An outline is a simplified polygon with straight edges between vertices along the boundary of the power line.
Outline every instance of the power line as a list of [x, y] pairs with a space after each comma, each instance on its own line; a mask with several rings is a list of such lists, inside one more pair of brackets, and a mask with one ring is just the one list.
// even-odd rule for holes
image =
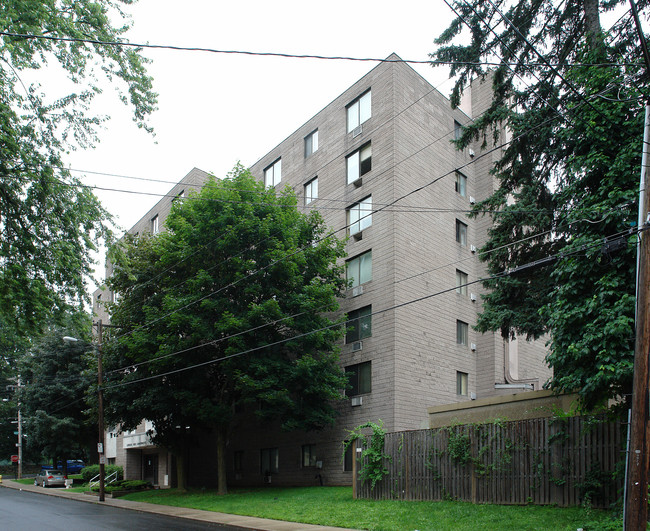
[[[337, 61], [371, 62], [380, 63], [436, 64], [444, 65], [461, 64], [470, 66], [474, 65], [497, 66], [501, 63], [482, 62], [481, 63], [422, 60], [412, 60], [381, 58], [341, 56], [331, 56], [308, 54], [296, 54], [276, 52], [263, 52], [240, 50], [227, 50], [203, 47], [191, 47], [171, 45], [136, 43], [125, 41], [106, 41], [83, 38], [60, 37], [49, 35], [24, 34], [4, 31], [0, 31], [0, 35], [15, 38], [37, 40], [46, 40], [58, 42], [83, 43], [104, 46], [129, 47], [139, 49], [156, 49], [191, 52], [201, 52], [217, 54], [288, 58], [293, 59], [311, 59]], [[608, 66], [600, 63], [581, 63], [574, 66]], [[547, 63], [540, 63], [535, 66], [553, 66]], [[630, 63], [631, 66], [638, 66], [638, 63]]]

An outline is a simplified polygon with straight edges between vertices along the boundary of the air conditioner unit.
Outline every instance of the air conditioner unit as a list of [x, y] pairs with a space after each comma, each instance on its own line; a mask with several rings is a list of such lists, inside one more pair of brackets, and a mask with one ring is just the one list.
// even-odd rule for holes
[[362, 404], [362, 397], [360, 396], [356, 397], [352, 397], [351, 400], [351, 406], [361, 406]]
[[476, 203], [476, 199], [472, 196], [470, 196], [469, 199], [470, 204], [474, 204]]
[[352, 351], [354, 352], [363, 350], [362, 349], [362, 345], [363, 347], [362, 341], [357, 341], [352, 343]]
[[470, 293], [470, 300], [474, 302], [478, 301], [477, 300], [477, 295], [473, 293]]
[[363, 287], [364, 286], [360, 285], [355, 287], [352, 289], [352, 296], [355, 297], [360, 295], [363, 294]]
[[477, 396], [475, 392], [470, 392], [470, 399], [472, 400], [476, 400], [477, 398]]
[[363, 130], [362, 125], [360, 125], [358, 126], [352, 130], [352, 134], [353, 138], [358, 136], [363, 133], [362, 132]]
[[476, 347], [477, 348], [475, 343], [471, 343], [470, 346], [470, 347], [472, 351], [476, 351]]
[[469, 151], [469, 156], [473, 158], [475, 155], [475, 154], [474, 150], [470, 148]]
[[470, 245], [470, 250], [472, 253], [476, 253], [477, 249], [475, 245]]
[[272, 476], [270, 475], [265, 475], [264, 478], [264, 483], [271, 484], [272, 480], [271, 482]]

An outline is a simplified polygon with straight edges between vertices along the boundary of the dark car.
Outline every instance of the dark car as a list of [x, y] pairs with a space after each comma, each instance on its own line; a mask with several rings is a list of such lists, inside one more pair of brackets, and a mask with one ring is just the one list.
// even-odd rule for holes
[[[85, 466], [84, 461], [80, 460], [67, 460], [66, 470], [68, 474], [76, 474], [80, 473]], [[42, 468], [45, 470], [56, 470], [53, 466], [49, 465], [44, 465]], [[63, 469], [63, 465], [61, 461], [57, 461], [57, 469], [61, 470]]]
[[37, 486], [47, 487], [54, 486], [65, 486], [65, 481], [67, 478], [61, 470], [49, 469], [42, 469], [35, 478], [34, 485]]

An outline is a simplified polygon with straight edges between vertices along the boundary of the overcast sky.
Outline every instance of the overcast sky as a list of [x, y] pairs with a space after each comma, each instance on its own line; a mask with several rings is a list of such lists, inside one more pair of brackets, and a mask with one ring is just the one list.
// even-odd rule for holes
[[[124, 191], [165, 194], [172, 185], [119, 178], [109, 174], [178, 181], [195, 166], [222, 178], [239, 160], [248, 167], [290, 134], [377, 64], [372, 62], [332, 61], [146, 49], [143, 53], [153, 61], [149, 68], [159, 100], [159, 110], [152, 116], [155, 137], [137, 129], [126, 107], [121, 106], [108, 83], [101, 99], [99, 111], [111, 116], [96, 148], [72, 153], [67, 160], [71, 168], [100, 174], [85, 173], [83, 183], [119, 190], [95, 192], [123, 229], [130, 227], [158, 201], [157, 197], [131, 194]], [[223, 2], [212, 0], [140, 0], [130, 9], [134, 27], [127, 36], [131, 42], [258, 52], [382, 58], [394, 52], [406, 60], [426, 60], [434, 48], [433, 41], [454, 17], [443, 0], [353, 1], [331, 0], [325, 4], [291, 0]], [[450, 90], [446, 69], [414, 64], [416, 70], [446, 95]]]

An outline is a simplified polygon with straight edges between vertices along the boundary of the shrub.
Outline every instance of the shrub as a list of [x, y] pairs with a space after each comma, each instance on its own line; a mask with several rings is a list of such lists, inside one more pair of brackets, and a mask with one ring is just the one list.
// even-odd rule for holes
[[[148, 481], [140, 480], [121, 480], [105, 485], [105, 493], [111, 493], [115, 491], [130, 491], [145, 490], [151, 487], [151, 485]], [[91, 489], [96, 492], [99, 491], [99, 486], [97, 485]]]
[[[89, 482], [91, 479], [99, 474], [99, 465], [92, 465], [86, 467], [82, 469], [81, 474], [85, 482]], [[112, 474], [116, 471], [118, 472], [117, 477], [118, 481], [123, 479], [123, 469], [121, 466], [113, 465], [105, 465], [105, 476], [107, 477]]]

